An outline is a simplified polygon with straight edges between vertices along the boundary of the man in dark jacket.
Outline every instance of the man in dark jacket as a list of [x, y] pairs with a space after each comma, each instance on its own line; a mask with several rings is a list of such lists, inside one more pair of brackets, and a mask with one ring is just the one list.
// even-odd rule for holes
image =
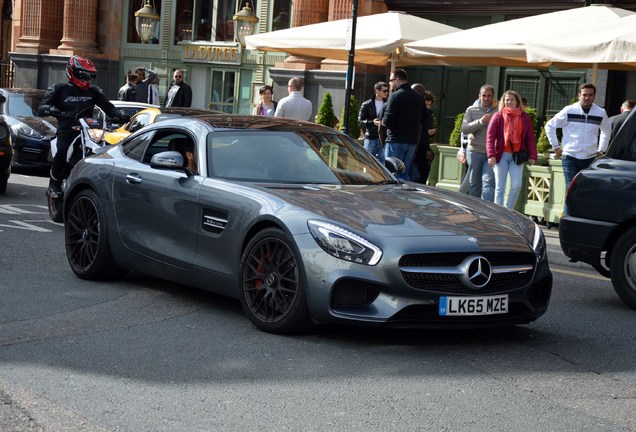
[[[145, 103], [150, 103], [149, 94], [149, 88], [151, 84], [153, 84], [157, 76], [156, 71], [149, 70], [143, 67], [137, 67], [134, 72], [137, 76], [137, 82], [135, 86], [135, 101]], [[146, 77], [146, 71], [149, 74]]]
[[374, 97], [362, 103], [359, 114], [358, 121], [360, 126], [364, 132], [365, 136], [364, 141], [364, 146], [367, 151], [373, 155], [383, 164], [385, 160], [384, 149], [380, 141], [378, 131], [380, 122], [378, 114], [386, 101], [388, 94], [388, 85], [384, 82], [377, 82], [374, 86]]
[[190, 86], [184, 82], [183, 75], [183, 71], [180, 69], [176, 69], [173, 75], [173, 82], [168, 93], [165, 105], [167, 107], [191, 107], [192, 99], [192, 91]]
[[408, 77], [406, 71], [402, 69], [396, 69], [390, 76], [390, 85], [393, 91], [386, 104], [382, 120], [383, 125], [387, 127], [386, 156], [395, 157], [403, 161], [407, 170], [397, 176], [401, 179], [411, 181], [411, 168], [416, 149], [419, 142], [422, 125], [426, 125], [428, 116], [423, 97], [408, 85]]

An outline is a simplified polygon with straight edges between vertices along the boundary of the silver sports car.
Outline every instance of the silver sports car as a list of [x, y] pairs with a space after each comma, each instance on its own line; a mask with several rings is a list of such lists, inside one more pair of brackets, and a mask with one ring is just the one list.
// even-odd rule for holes
[[509, 325], [532, 322], [547, 310], [553, 282], [546, 255], [546, 244], [540, 228], [527, 217], [482, 200], [428, 186], [400, 182], [355, 141], [331, 128], [287, 119], [250, 116], [208, 115], [155, 123], [135, 133], [102, 154], [85, 159], [72, 170], [64, 203], [66, 247], [70, 267], [82, 279], [110, 278], [133, 270], [238, 298], [251, 322], [259, 329], [274, 333], [304, 332], [314, 323], [344, 323], [401, 327], [469, 327]]

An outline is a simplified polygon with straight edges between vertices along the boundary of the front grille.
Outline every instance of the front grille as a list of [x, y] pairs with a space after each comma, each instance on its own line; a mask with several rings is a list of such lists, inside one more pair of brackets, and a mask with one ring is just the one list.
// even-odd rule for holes
[[[452, 294], [482, 295], [495, 293], [523, 287], [531, 282], [534, 271], [535, 255], [531, 253], [488, 252], [479, 254], [471, 253], [442, 253], [405, 255], [400, 260], [401, 273], [403, 278], [408, 285], [416, 289]], [[461, 280], [464, 273], [459, 271], [460, 266], [468, 257], [476, 255], [482, 256], [487, 259], [492, 267], [493, 273], [489, 281], [484, 287], [477, 289], [468, 286]], [[525, 270], [518, 270], [521, 266]]]

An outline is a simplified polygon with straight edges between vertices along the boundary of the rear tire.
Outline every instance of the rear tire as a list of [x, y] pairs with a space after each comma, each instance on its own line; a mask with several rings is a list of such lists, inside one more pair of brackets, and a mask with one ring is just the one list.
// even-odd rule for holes
[[240, 300], [246, 314], [252, 323], [262, 331], [279, 334], [292, 334], [306, 332], [312, 325], [307, 303], [305, 277], [293, 240], [279, 229], [267, 228], [260, 232], [249, 242], [242, 256], [240, 267]]
[[55, 222], [63, 222], [62, 204], [63, 206], [63, 197], [62, 193], [54, 194], [56, 195], [51, 194], [48, 189], [47, 192], [48, 209], [51, 220]]
[[84, 190], [75, 197], [70, 205], [67, 219], [65, 225], [65, 241], [68, 261], [73, 272], [81, 279], [95, 280], [116, 278], [127, 272], [115, 263], [109, 243], [109, 230], [104, 209], [97, 195], [92, 190]]
[[611, 279], [615, 290], [621, 299], [632, 308], [636, 310], [636, 228], [631, 228], [622, 235], [615, 245], [612, 251], [610, 261], [610, 269]]
[[10, 169], [8, 169], [7, 172], [0, 176], [0, 194], [4, 194], [6, 191], [10, 174]]

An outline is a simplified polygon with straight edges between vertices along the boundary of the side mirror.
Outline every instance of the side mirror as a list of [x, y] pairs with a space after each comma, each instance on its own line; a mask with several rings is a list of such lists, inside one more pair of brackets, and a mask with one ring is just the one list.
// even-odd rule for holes
[[184, 166], [184, 159], [182, 154], [176, 151], [166, 151], [158, 153], [152, 156], [150, 164], [151, 168], [164, 169], [182, 169]]
[[395, 157], [390, 156], [385, 158], [385, 167], [394, 175], [403, 173], [407, 170], [403, 161]]
[[0, 104], [4, 103], [5, 101], [6, 103], [6, 97], [4, 95], [0, 94]]

